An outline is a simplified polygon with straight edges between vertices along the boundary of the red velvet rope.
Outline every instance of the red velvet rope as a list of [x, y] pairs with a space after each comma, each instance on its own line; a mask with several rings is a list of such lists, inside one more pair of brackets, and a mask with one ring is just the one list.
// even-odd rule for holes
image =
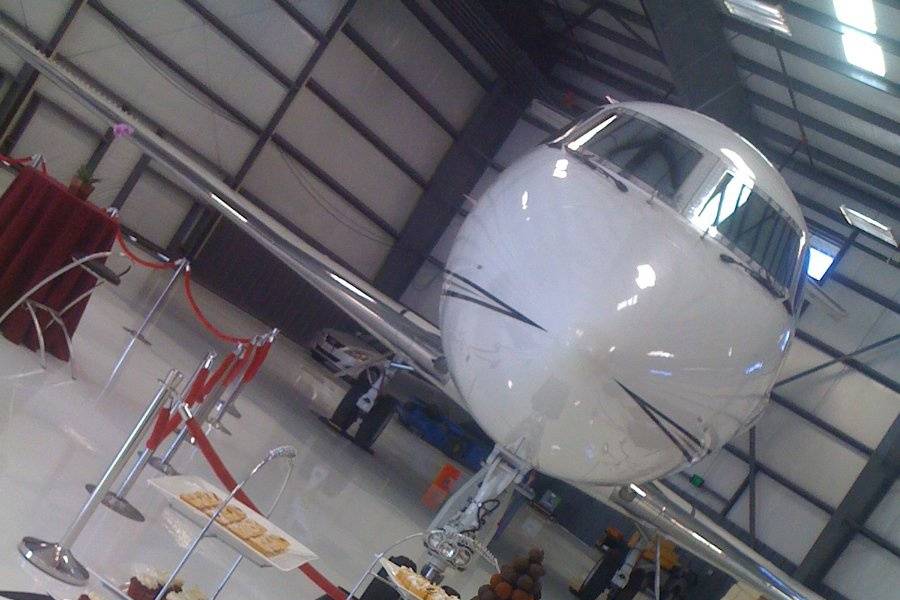
[[191, 283], [190, 266], [184, 271], [184, 287], [186, 296], [194, 314], [207, 331], [217, 338], [225, 342], [237, 344], [240, 343], [248, 343], [252, 340], [248, 338], [241, 338], [228, 335], [223, 332], [213, 325], [202, 313], [193, 296], [191, 289]]
[[146, 448], [152, 452], [156, 450], [165, 437], [165, 433], [167, 429], [171, 414], [169, 407], [162, 407], [159, 411], [154, 427], [146, 442]]
[[235, 354], [230, 353], [225, 358], [213, 374], [204, 384], [202, 396], [203, 397], [207, 396], [212, 390], [223, 376], [231, 367], [235, 360]]
[[261, 367], [267, 356], [272, 344], [272, 341], [268, 341], [261, 346], [255, 348], [253, 358], [250, 364], [244, 374], [242, 381], [246, 384], [253, 379]]
[[175, 263], [169, 262], [165, 263], [153, 261], [148, 261], [141, 258], [134, 254], [128, 247], [122, 234], [121, 228], [116, 231], [116, 240], [122, 248], [124, 254], [132, 261], [137, 264], [147, 268], [159, 270], [173, 268]]
[[[237, 482], [227, 469], [207, 438], [202, 428], [192, 417], [186, 421], [186, 425], [194, 437], [198, 447], [214, 472], [226, 489], [231, 490], [237, 486]], [[347, 596], [317, 570], [308, 563], [300, 566], [299, 570], [305, 574], [311, 581], [321, 589], [333, 600], [347, 600]], [[260, 512], [243, 490], [239, 490], [235, 495], [237, 499], [256, 512]]]

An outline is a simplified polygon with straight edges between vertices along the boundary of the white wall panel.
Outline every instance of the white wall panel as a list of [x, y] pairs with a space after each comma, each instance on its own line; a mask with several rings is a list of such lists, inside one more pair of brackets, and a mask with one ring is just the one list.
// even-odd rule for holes
[[102, 136], [109, 127], [108, 122], [94, 112], [88, 109], [70, 94], [66, 92], [41, 75], [36, 81], [34, 89], [39, 95], [50, 100], [70, 114], [76, 117], [89, 127], [94, 129], [98, 136]]
[[722, 496], [729, 498], [735, 493], [749, 472], [749, 465], [726, 450], [719, 450], [684, 471], [689, 474], [698, 474], [704, 477], [704, 487], [712, 490]]
[[139, 159], [141, 153], [137, 147], [125, 140], [115, 140], [108, 149], [95, 170], [95, 176], [101, 180], [95, 184], [95, 190], [90, 197], [91, 202], [103, 207], [109, 206], [123, 186], [129, 174]]
[[318, 62], [312, 76], [343, 105], [426, 179], [430, 178], [442, 158], [453, 142], [452, 138], [444, 131], [345, 36], [338, 33]]
[[473, 63], [483, 73], [492, 79], [496, 77], [496, 73], [489, 63], [488, 63], [468, 40], [465, 36], [460, 33], [455, 27], [430, 0], [412, 0], [421, 7], [448, 36], [455, 44]]
[[154, 0], [139, 2], [128, 0], [105, 0], [105, 6], [181, 66], [229, 102], [258, 125], [263, 126], [274, 111], [284, 94], [284, 89], [236, 46], [215, 30], [179, 0]]
[[835, 508], [853, 483], [865, 464], [867, 458], [816, 427], [794, 413], [778, 405], [771, 405], [757, 426], [757, 456], [759, 461], [795, 483], [801, 488]]
[[885, 496], [867, 520], [866, 524], [869, 528], [894, 544], [900, 547], [900, 481], [895, 481]]
[[351, 126], [308, 89], [304, 89], [298, 95], [280, 122], [277, 131], [321, 168], [335, 179], [376, 213], [398, 230], [404, 225], [422, 192], [421, 188]]
[[465, 218], [457, 214], [449, 224], [433, 248], [431, 255], [442, 263], [446, 263], [453, 245]]
[[[828, 520], [828, 515], [763, 474], [757, 474], [756, 480], [757, 490], [756, 496], [757, 506], [757, 535], [760, 540], [796, 564], [800, 563], [815, 541]], [[744, 529], [748, 529], [748, 521], [749, 491], [745, 491], [729, 514], [729, 518]]]
[[323, 32], [330, 26], [340, 10], [345, 5], [345, 0], [288, 0], [295, 7], [321, 31]]
[[316, 40], [301, 25], [291, 18], [271, 0], [200, 0], [202, 4], [245, 40], [264, 57], [289, 77], [296, 77], [316, 47]]
[[245, 186], [273, 209], [356, 268], [364, 275], [370, 277], [374, 276], [392, 246], [392, 239], [303, 168], [281, 153], [271, 144], [267, 144], [245, 180]]
[[[856, 248], [851, 247], [835, 268], [840, 273], [884, 296], [894, 299], [900, 292], [900, 271], [897, 267], [885, 264], [879, 259], [868, 254]], [[883, 253], [890, 250], [882, 246], [879, 251]]]
[[385, 2], [378, 0], [360, 0], [350, 15], [350, 21], [365, 39], [427, 99], [456, 129], [461, 129], [468, 120], [484, 93], [483, 89], [409, 11], [399, 2]]
[[97, 144], [98, 139], [73, 126], [70, 120], [45, 104], [41, 104], [20, 138], [13, 148], [11, 154], [17, 157], [40, 153], [44, 155], [50, 175], [67, 185], [79, 166], [87, 161]]
[[170, 81], [147, 63], [145, 58], [138, 54], [95, 12], [85, 9], [73, 23], [61, 46], [62, 54], [125, 100], [149, 115], [212, 162], [232, 173], [238, 169], [244, 157], [257, 139], [251, 132], [211, 109], [209, 101], [200, 98], [198, 92], [192, 91], [196, 98], [173, 86]]
[[164, 249], [169, 243], [193, 204], [193, 199], [188, 195], [162, 178], [150, 172], [145, 172], [129, 195], [120, 212], [120, 219], [123, 224]]
[[821, 340], [838, 349], [847, 352], [854, 350], [864, 344], [868, 338], [873, 342], [893, 334], [900, 332], [900, 316], [893, 313], [885, 316], [886, 308], [835, 282], [827, 282], [824, 287], [825, 291], [849, 312], [845, 318], [835, 319], [816, 303], [811, 303], [800, 319], [800, 327], [812, 333]]
[[826, 396], [819, 401], [811, 401], [802, 403], [815, 414], [867, 445], [874, 448], [881, 440], [900, 410], [900, 395], [855, 371], [848, 371], [832, 388]]
[[852, 600], [886, 600], [897, 597], [900, 589], [900, 559], [858, 534], [852, 541], [824, 579], [825, 583]]
[[71, 4], [70, 0], [0, 0], [0, 8], [14, 20], [46, 42], [50, 39]]

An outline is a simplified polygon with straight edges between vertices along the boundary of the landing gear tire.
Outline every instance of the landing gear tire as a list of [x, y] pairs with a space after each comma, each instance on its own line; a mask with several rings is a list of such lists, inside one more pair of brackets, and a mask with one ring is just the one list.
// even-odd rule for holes
[[397, 402], [393, 397], [385, 396], [376, 400], [375, 404], [368, 414], [364, 415], [354, 438], [355, 443], [365, 448], [370, 448], [375, 441], [387, 425], [395, 410]]

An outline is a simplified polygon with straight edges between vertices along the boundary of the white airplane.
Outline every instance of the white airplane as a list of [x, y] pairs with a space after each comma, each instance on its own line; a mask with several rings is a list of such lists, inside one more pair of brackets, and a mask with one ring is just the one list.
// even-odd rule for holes
[[439, 331], [305, 243], [141, 121], [0, 23], [0, 40], [49, 78], [112, 123], [130, 123], [135, 144], [196, 187], [205, 201], [263, 245], [397, 353], [411, 366], [466, 407], [498, 444], [488, 464], [463, 491], [475, 499], [438, 516], [449, 535], [429, 546], [432, 572], [463, 563], [451, 534], [477, 523], [480, 503], [497, 496], [531, 468], [575, 483], [594, 496], [772, 598], [788, 600], [820, 598], [651, 481], [684, 468], [721, 447], [760, 416], [791, 340], [803, 288], [808, 235], [799, 206], [778, 171], [748, 142], [724, 126], [698, 113], [661, 104], [625, 103], [605, 107], [504, 170], [465, 221], [447, 263]]

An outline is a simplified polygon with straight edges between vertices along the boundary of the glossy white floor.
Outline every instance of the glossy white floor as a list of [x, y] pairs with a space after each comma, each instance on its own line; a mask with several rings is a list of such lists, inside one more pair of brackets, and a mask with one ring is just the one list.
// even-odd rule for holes
[[[76, 381], [69, 378], [68, 366], [51, 358], [48, 370], [40, 369], [36, 355], [0, 337], [0, 488], [4, 496], [0, 518], [0, 588], [51, 593], [57, 600], [76, 597], [80, 591], [47, 578], [17, 555], [16, 544], [24, 534], [54, 540], [60, 537], [86, 498], [84, 483], [96, 481], [157, 387], [157, 381], [172, 367], [189, 373], [211, 345], [224, 353], [228, 348], [212, 342], [190, 316], [178, 290], [148, 334], [153, 346], [138, 344], [113, 391], [103, 401], [96, 398], [128, 336], [123, 327], [134, 327], [163, 282], [161, 275], [136, 272], [118, 290], [102, 289], [92, 299], [75, 339]], [[319, 373], [301, 348], [280, 338], [260, 375], [245, 391], [238, 404], [244, 418], [226, 422], [235, 435], [211, 434], [213, 443], [236, 475], [245, 471], [271, 447], [290, 443], [300, 451], [293, 478], [272, 520], [321, 556], [314, 566], [338, 585], [350, 588], [376, 552], [396, 539], [426, 527], [432, 516], [419, 499], [445, 457], [393, 422], [377, 443], [375, 457], [362, 452], [322, 426], [311, 409], [327, 410], [333, 400], [321, 385], [317, 394], [310, 394], [309, 382]], [[77, 558], [93, 570], [119, 583], [145, 567], [171, 568], [198, 530], [167, 507], [144, 481], [159, 474], [149, 468], [129, 497], [149, 518], [140, 525], [101, 507], [74, 547]], [[583, 574], [590, 566], [589, 553], [556, 527], [523, 511], [497, 552], [502, 557], [539, 539], [550, 558], [544, 598], [564, 598], [567, 580]], [[262, 569], [244, 563], [221, 597], [237, 599], [315, 598], [322, 594], [301, 574]], [[184, 578], [210, 592], [236, 554], [212, 538], [202, 543], [200, 556], [188, 565]], [[195, 293], [214, 321], [244, 335], [263, 331], [266, 327], [198, 287]], [[215, 479], [197, 451], [189, 446], [176, 457], [175, 465], [183, 472]], [[277, 465], [250, 487], [249, 492], [262, 506], [268, 503], [283, 472]], [[472, 572], [447, 580], [470, 597], [486, 576]], [[89, 588], [104, 593], [95, 576]], [[419, 550], [414, 544], [406, 553], [417, 559]]]

